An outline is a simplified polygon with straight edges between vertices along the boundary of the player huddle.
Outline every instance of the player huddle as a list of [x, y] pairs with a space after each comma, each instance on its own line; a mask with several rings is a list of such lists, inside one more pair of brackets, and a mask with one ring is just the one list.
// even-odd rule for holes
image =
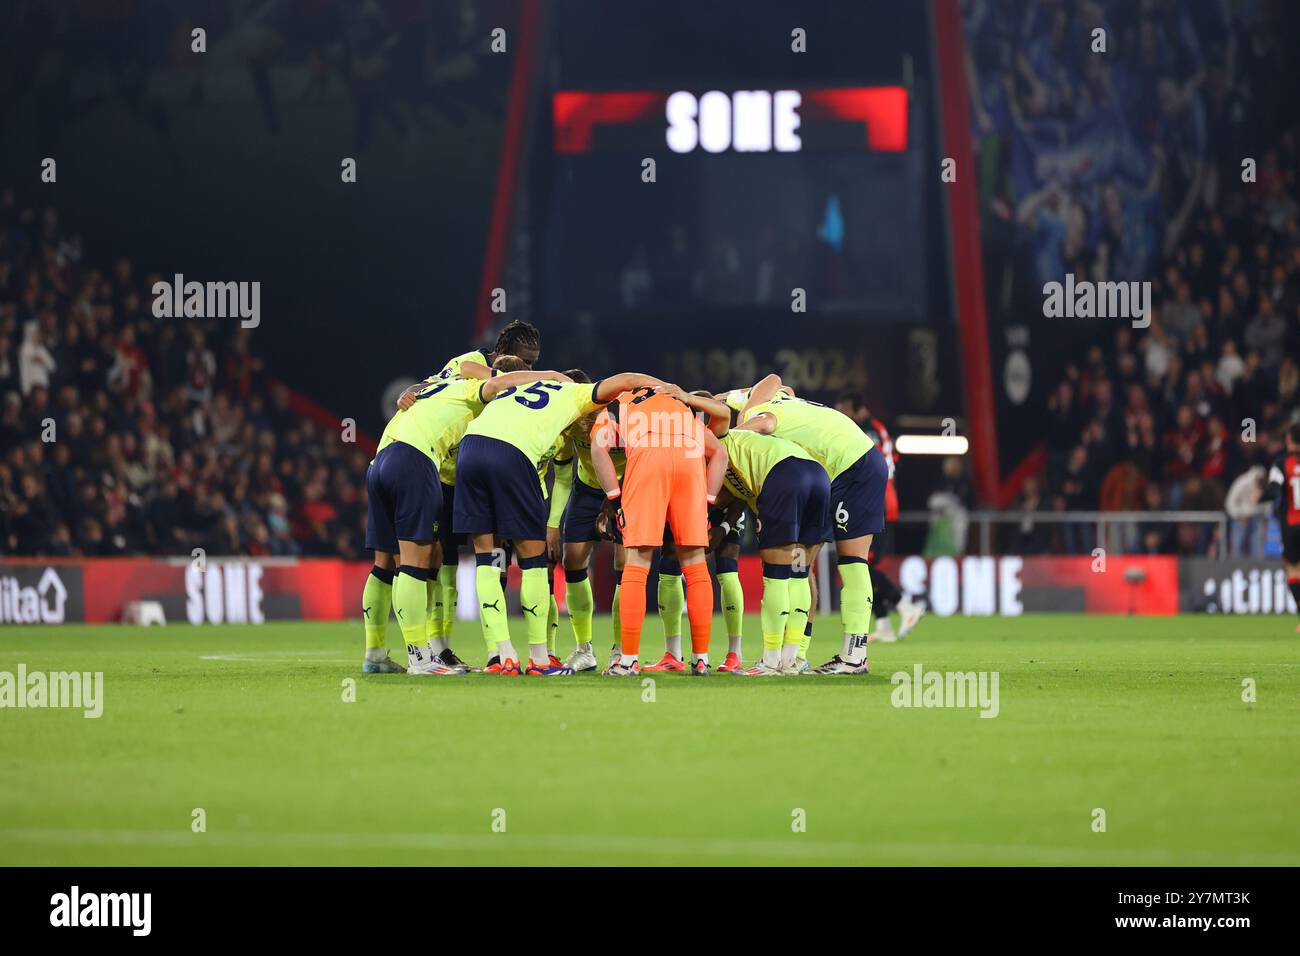
[[[715, 596], [706, 558], [712, 553], [727, 625], [728, 653], [716, 671], [755, 677], [812, 674], [866, 674], [874, 589], [868, 563], [873, 537], [884, 531], [888, 462], [869, 437], [841, 412], [798, 397], [775, 375], [728, 393], [688, 392], [648, 374], [625, 372], [593, 382], [583, 371], [533, 371], [541, 350], [538, 332], [527, 323], [511, 322], [490, 353], [467, 352], [403, 394], [367, 473], [369, 504], [366, 544], [375, 557], [363, 594], [367, 673], [464, 674], [472, 670], [448, 644], [457, 601], [456, 573], [460, 544], [471, 544], [477, 560], [476, 587], [490, 674], [560, 676], [597, 669], [592, 640], [594, 601], [587, 570], [596, 539], [616, 540], [614, 614], [615, 641], [605, 673], [615, 677], [662, 670], [707, 676]], [[814, 563], [823, 544], [836, 541], [843, 643], [839, 654], [815, 669], [806, 661], [815, 604]], [[736, 563], [747, 510], [754, 514], [763, 571], [761, 607], [762, 657], [749, 668], [740, 660], [744, 601]], [[653, 553], [660, 548], [659, 601], [667, 645], [663, 660], [643, 668], [638, 661]], [[562, 563], [576, 648], [563, 663], [554, 653], [559, 611], [551, 587], [553, 569]], [[521, 571], [520, 604], [526, 655], [516, 650], [506, 612], [505, 569], [512, 553]], [[404, 666], [388, 657], [384, 637], [391, 607], [403, 634], [409, 662]], [[682, 583], [693, 654], [688, 665], [681, 649]]]

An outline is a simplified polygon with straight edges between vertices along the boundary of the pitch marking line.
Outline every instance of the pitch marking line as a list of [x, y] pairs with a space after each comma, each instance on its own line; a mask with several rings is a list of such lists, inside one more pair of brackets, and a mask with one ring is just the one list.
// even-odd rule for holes
[[266, 663], [305, 663], [340, 664], [355, 663], [355, 659], [334, 659], [306, 657], [291, 657], [272, 655], [248, 655], [231, 654], [227, 655], [203, 655], [198, 658], [205, 661]]
[[959, 859], [974, 863], [1034, 864], [1041, 863], [1096, 865], [1105, 862], [1122, 865], [1191, 864], [1257, 866], [1300, 866], [1300, 853], [1219, 853], [1195, 850], [1175, 852], [1160, 849], [1104, 848], [961, 844], [878, 844], [792, 840], [754, 840], [544, 835], [486, 835], [407, 833], [267, 833], [259, 832], [194, 834], [182, 831], [18, 829], [0, 831], [0, 841], [35, 845], [258, 849], [443, 851], [448, 850], [552, 853], [567, 851], [588, 854], [625, 854], [651, 856], [767, 857], [832, 860], [865, 864], [881, 857], [919, 863]]

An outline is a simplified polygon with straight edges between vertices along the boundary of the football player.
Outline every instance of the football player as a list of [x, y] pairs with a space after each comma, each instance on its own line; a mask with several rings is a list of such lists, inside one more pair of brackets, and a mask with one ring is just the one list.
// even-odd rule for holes
[[709, 426], [729, 455], [722, 504], [729, 498], [744, 501], [756, 515], [760, 553], [763, 563], [763, 593], [759, 610], [764, 644], [762, 660], [741, 674], [758, 677], [801, 673], [798, 656], [810, 603], [807, 579], [812, 557], [821, 543], [829, 538], [830, 483], [825, 469], [808, 452], [793, 442], [752, 430], [730, 428], [731, 414], [725, 402], [695, 394], [685, 395], [679, 391], [670, 393], [709, 415]]
[[841, 612], [843, 639], [841, 652], [813, 672], [821, 675], [868, 673], [867, 646], [871, 624], [873, 588], [867, 561], [874, 535], [883, 531], [888, 465], [879, 449], [854, 421], [836, 410], [784, 393], [780, 376], [773, 373], [754, 386], [740, 414], [739, 428], [792, 441], [822, 464], [830, 480], [834, 538], [841, 581]]
[[[623, 396], [599, 416], [592, 432], [592, 460], [625, 549], [620, 616], [621, 656], [607, 671], [612, 677], [639, 674], [638, 652], [646, 608], [646, 584], [654, 551], [663, 545], [665, 524], [670, 525], [685, 587], [693, 650], [692, 676], [709, 675], [708, 652], [713, 610], [712, 585], [705, 560], [709, 542], [707, 508], [715, 502], [725, 474], [727, 455], [718, 441], [681, 401], [646, 387]], [[620, 480], [609, 451], [616, 447], [625, 450], [625, 473]]]
[[[471, 535], [476, 556], [478, 601], [485, 643], [497, 650], [502, 675], [558, 676], [572, 671], [551, 662], [547, 645], [547, 618], [551, 595], [547, 574], [546, 538], [550, 515], [537, 469], [572, 423], [631, 388], [664, 384], [652, 376], [625, 372], [593, 384], [574, 382], [564, 375], [502, 390], [465, 431], [458, 454], [454, 531]], [[529, 663], [522, 670], [510, 637], [500, 575], [493, 562], [496, 536], [513, 542], [522, 574], [520, 598], [529, 649]]]
[[451, 378], [428, 383], [417, 392], [413, 405], [396, 413], [384, 430], [367, 473], [368, 509], [366, 547], [375, 553], [374, 564], [363, 591], [367, 649], [363, 672], [393, 672], [396, 668], [383, 645], [390, 604], [396, 614], [408, 652], [408, 672], [423, 674], [464, 674], [468, 669], [463, 664], [444, 661], [445, 639], [428, 635], [430, 569], [436, 569], [435, 551], [442, 506], [438, 469], [475, 417], [499, 392], [537, 381], [540, 374], [518, 370], [492, 378]]
[[[1300, 608], [1300, 424], [1292, 424], [1286, 431], [1284, 452], [1270, 467], [1261, 500], [1276, 502], [1277, 516], [1283, 539], [1283, 562], [1290, 592], [1298, 608]], [[1300, 624], [1295, 630], [1300, 634]]]
[[[451, 666], [465, 666], [450, 647], [458, 599], [456, 580], [459, 551], [465, 543], [464, 537], [453, 532], [456, 454], [457, 448], [453, 445], [439, 467], [443, 506], [440, 522], [440, 535], [435, 557], [439, 565], [437, 575], [429, 581], [429, 619], [427, 629], [430, 638], [439, 638], [448, 643], [442, 658]], [[516, 320], [507, 324], [499, 334], [491, 352], [472, 351], [449, 359], [440, 370], [405, 390], [397, 401], [399, 409], [409, 408], [417, 391], [433, 381], [450, 379], [462, 374], [462, 369], [500, 369], [500, 359], [512, 355], [522, 369], [532, 369], [540, 355], [540, 332], [529, 323]]]

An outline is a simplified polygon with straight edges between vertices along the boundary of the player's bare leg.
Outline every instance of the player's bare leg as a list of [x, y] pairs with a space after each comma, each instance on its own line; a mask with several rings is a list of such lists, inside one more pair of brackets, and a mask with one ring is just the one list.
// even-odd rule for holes
[[362, 671], [367, 674], [396, 673], [406, 673], [407, 666], [391, 659], [386, 646], [386, 631], [392, 603], [392, 586], [398, 564], [398, 555], [379, 551], [374, 551], [374, 566], [367, 578], [362, 597], [362, 606], [365, 631], [366, 647]]
[[813, 670], [816, 675], [864, 675], [868, 673], [867, 646], [871, 624], [873, 593], [867, 560], [874, 535], [865, 535], [837, 542], [838, 558], [837, 562], [841, 578], [841, 614], [843, 630], [842, 651], [825, 664]]
[[406, 645], [408, 657], [408, 673], [423, 675], [456, 675], [468, 673], [468, 669], [463, 667], [449, 667], [439, 659], [437, 651], [431, 646], [427, 635], [430, 568], [434, 558], [435, 542], [399, 540], [399, 566], [393, 583], [392, 602]]

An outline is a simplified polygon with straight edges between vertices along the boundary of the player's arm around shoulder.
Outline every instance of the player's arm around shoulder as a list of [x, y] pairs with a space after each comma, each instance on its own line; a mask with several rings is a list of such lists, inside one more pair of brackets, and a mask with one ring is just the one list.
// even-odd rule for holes
[[624, 372], [601, 379], [593, 388], [593, 399], [600, 404], [606, 404], [614, 399], [623, 392], [638, 388], [657, 388], [666, 384], [662, 380], [644, 373]]
[[529, 384], [540, 381], [549, 381], [564, 384], [572, 384], [572, 379], [562, 373], [554, 371], [526, 371], [512, 372], [485, 379], [480, 388], [480, 396], [485, 403], [489, 402], [505, 389]]
[[593, 470], [603, 490], [608, 498], [616, 498], [620, 492], [620, 485], [617, 474], [617, 469], [612, 458], [611, 449], [617, 442], [616, 428], [607, 413], [602, 412], [591, 432], [591, 457]]
[[708, 427], [714, 437], [722, 438], [730, 428], [731, 409], [722, 400], [703, 392], [686, 393], [677, 385], [665, 385], [658, 390], [675, 398], [691, 408], [705, 413], [709, 418]]
[[766, 404], [782, 390], [784, 384], [779, 374], [771, 373], [758, 382], [750, 391], [749, 397], [740, 413], [740, 421], [744, 422], [750, 409]]
[[701, 428], [704, 441], [704, 455], [706, 462], [706, 489], [708, 504], [715, 504], [722, 488], [729, 460], [728, 452], [719, 439], [711, 431]]
[[424, 379], [409, 386], [398, 396], [395, 404], [400, 411], [405, 411], [414, 405], [420, 392], [429, 385], [439, 381], [439, 375], [430, 375]]
[[776, 414], [767, 407], [761, 407], [748, 408], [742, 415], [740, 422], [737, 426], [737, 430], [745, 430], [767, 435], [772, 435], [777, 425]]

